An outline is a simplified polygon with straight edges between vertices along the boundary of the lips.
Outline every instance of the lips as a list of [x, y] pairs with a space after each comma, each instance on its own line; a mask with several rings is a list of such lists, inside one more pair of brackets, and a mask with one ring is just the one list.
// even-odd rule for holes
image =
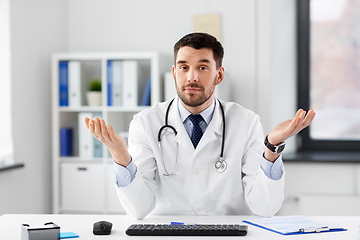
[[196, 84], [192, 84], [194, 83], [183, 86], [183, 90], [188, 93], [197, 93], [203, 91], [203, 87], [199, 86]]
[[201, 89], [197, 88], [185, 88], [185, 91], [189, 93], [196, 93], [201, 91]]

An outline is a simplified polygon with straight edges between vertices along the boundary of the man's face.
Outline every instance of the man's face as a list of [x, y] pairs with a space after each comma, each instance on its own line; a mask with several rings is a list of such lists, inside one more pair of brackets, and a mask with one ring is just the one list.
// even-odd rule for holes
[[213, 100], [215, 86], [219, 84], [223, 79], [224, 73], [224, 68], [221, 66], [218, 70], [216, 67], [216, 63], [211, 49], [206, 48], [198, 49], [199, 50], [186, 46], [179, 49], [176, 59], [176, 64], [173, 68], [173, 76], [175, 80], [177, 93], [182, 102], [189, 108], [196, 108], [201, 111], [210, 106]]

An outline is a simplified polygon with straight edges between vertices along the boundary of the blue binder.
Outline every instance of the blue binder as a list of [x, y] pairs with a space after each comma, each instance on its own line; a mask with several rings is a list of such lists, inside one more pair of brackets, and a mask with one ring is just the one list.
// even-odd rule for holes
[[108, 87], [107, 92], [107, 103], [108, 101], [107, 105], [109, 106], [111, 106], [113, 105], [112, 102], [112, 60], [108, 60], [107, 63], [107, 89]]
[[140, 106], [150, 106], [151, 104], [151, 77], [149, 77], [147, 81], [146, 85], [142, 98]]
[[60, 131], [60, 146], [61, 152], [60, 150], [61, 156], [72, 156], [73, 152], [73, 129], [71, 128], [61, 128]]
[[66, 61], [60, 61], [59, 64], [59, 105], [62, 106], [68, 106], [68, 62]]

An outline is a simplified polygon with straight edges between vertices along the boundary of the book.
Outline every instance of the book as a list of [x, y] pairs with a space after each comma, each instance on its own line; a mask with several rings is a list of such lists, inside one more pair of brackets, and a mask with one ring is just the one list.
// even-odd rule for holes
[[81, 66], [79, 61], [69, 61], [68, 64], [68, 89], [69, 95], [68, 93], [69, 99], [69, 107], [76, 107], [81, 106]]
[[60, 128], [60, 155], [63, 156], [72, 156], [73, 154], [73, 129], [71, 128], [67, 128], [63, 127], [65, 128]]
[[138, 97], [137, 94], [138, 88], [138, 65], [137, 61], [129, 60], [125, 60], [122, 64], [122, 82], [123, 80], [122, 88], [123, 98], [122, 100], [123, 106], [129, 107], [133, 107], [138, 106], [138, 100], [137, 102]]
[[113, 61], [112, 64], [112, 105], [115, 106], [122, 106], [123, 97], [122, 94], [122, 61]]
[[[94, 137], [93, 140], [94, 140], [93, 155], [94, 158], [101, 158], [102, 156], [102, 142], [100, 141]], [[93, 115], [94, 118], [97, 117], [100, 119], [102, 118], [102, 113], [100, 112], [94, 112]]]
[[94, 142], [92, 133], [85, 127], [85, 118], [88, 117], [93, 120], [93, 113], [87, 112], [82, 112], [78, 114], [78, 130], [79, 134], [78, 137], [79, 145], [78, 143], [79, 149], [79, 157], [82, 158], [93, 158], [94, 156], [94, 149], [93, 151], [94, 146]]
[[151, 104], [151, 77], [149, 76], [147, 80], [146, 84], [142, 98], [140, 105], [141, 106], [150, 106]]
[[59, 105], [62, 106], [68, 106], [68, 62], [66, 61], [60, 61], [59, 64]]

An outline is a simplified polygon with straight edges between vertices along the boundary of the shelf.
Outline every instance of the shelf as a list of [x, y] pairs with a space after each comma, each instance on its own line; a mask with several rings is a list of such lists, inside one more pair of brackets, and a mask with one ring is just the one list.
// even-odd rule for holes
[[78, 157], [60, 157], [59, 159], [61, 163], [90, 163], [88, 164], [97, 163], [102, 163], [103, 159], [104, 158], [90, 158], [86, 159]]
[[150, 108], [149, 106], [141, 106], [133, 107], [113, 106], [95, 107], [89, 106], [83, 106], [79, 107], [59, 107], [59, 112], [100, 112], [104, 111], [111, 112], [137, 112]]
[[[117, 133], [121, 133], [126, 138], [130, 123], [135, 115], [139, 112], [150, 108], [150, 106], [140, 106], [143, 98], [147, 100], [146, 103], [152, 106], [162, 101], [163, 92], [162, 81], [162, 75], [171, 69], [172, 58], [156, 52], [91, 52], [89, 53], [56, 53], [52, 55], [52, 95], [52, 137], [53, 191], [52, 195], [53, 203], [53, 213], [74, 213], [78, 212], [87, 213], [125, 213], [116, 195], [113, 176], [113, 160], [109, 149], [94, 138], [90, 132], [85, 128], [84, 120], [86, 116], [92, 119], [97, 116], [105, 120], [107, 124], [112, 125]], [[95, 78], [100, 78], [102, 83], [102, 106], [89, 106], [87, 96], [88, 83]], [[128, 97], [135, 96], [131, 100], [119, 98], [130, 89], [134, 94], [127, 94]], [[127, 81], [124, 80], [124, 69], [128, 69], [126, 76]], [[94, 192], [94, 189], [103, 189], [101, 193]], [[70, 153], [72, 157], [65, 157], [66, 153]], [[128, 84], [124, 88], [123, 82]], [[60, 156], [63, 151], [65, 156]], [[89, 203], [88, 199], [93, 199]]]
[[99, 112], [103, 111], [103, 107], [98, 107], [86, 106], [83, 106], [79, 107], [59, 107], [59, 112]]
[[307, 163], [314, 162], [341, 162], [356, 163], [360, 163], [360, 152], [297, 152], [293, 153], [287, 153], [283, 155], [283, 160], [289, 162], [309, 162]]
[[5, 171], [7, 171], [19, 168], [23, 168], [24, 166], [24, 164], [22, 163], [16, 163], [14, 164], [2, 166], [0, 168], [0, 172]]

